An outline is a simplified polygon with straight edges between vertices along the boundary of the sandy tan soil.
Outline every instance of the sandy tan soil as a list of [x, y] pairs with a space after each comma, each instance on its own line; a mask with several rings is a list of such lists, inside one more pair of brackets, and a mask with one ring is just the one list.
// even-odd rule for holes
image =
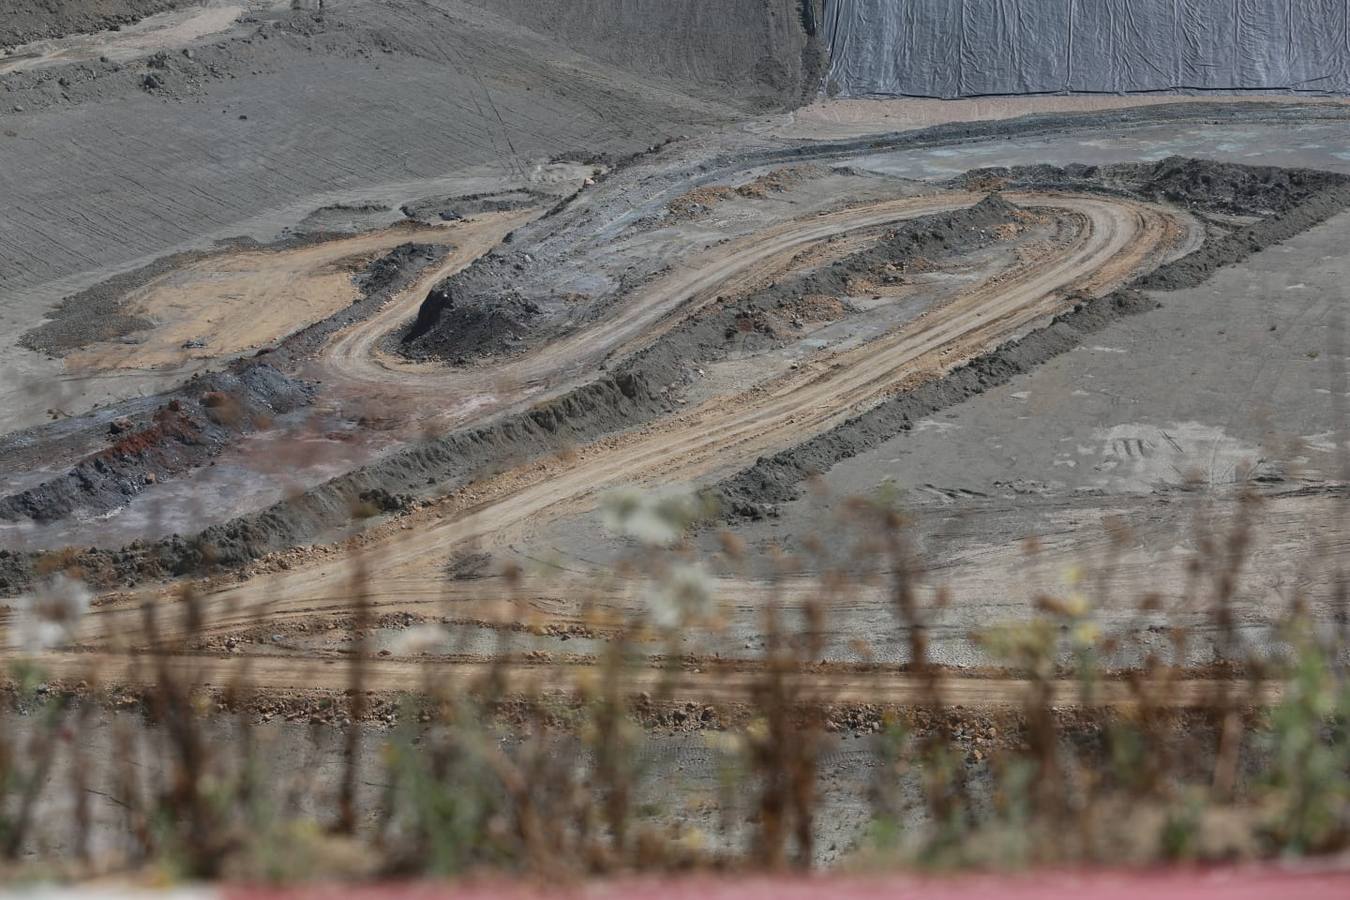
[[[313, 614], [348, 606], [355, 590], [346, 556], [353, 550], [363, 562], [368, 599], [378, 607], [444, 597], [443, 561], [457, 546], [498, 546], [520, 539], [547, 522], [592, 506], [605, 487], [622, 483], [658, 484], [681, 482], [751, 462], [761, 454], [822, 431], [897, 390], [935, 376], [997, 344], [1033, 322], [1063, 308], [1067, 291], [1107, 291], [1165, 255], [1186, 230], [1172, 212], [1145, 204], [1097, 197], [1013, 194], [1011, 201], [1055, 209], [1073, 225], [1064, 240], [925, 313], [911, 324], [850, 350], [826, 353], [802, 367], [733, 396], [721, 396], [655, 424], [581, 449], [574, 455], [505, 472], [356, 538], [352, 547], [289, 556], [281, 570], [237, 584], [206, 586], [197, 610], [217, 627], [236, 627], [302, 611]], [[603, 347], [649, 335], [654, 324], [768, 258], [831, 234], [975, 203], [979, 195], [944, 194], [858, 209], [784, 226], [775, 240], [720, 249], [715, 260], [677, 271], [608, 321], [583, 331], [588, 347]], [[166, 638], [184, 634], [186, 607], [158, 588], [104, 606], [93, 618], [90, 640], [137, 643], [145, 639], [139, 604], [157, 595], [163, 611], [159, 627]], [[544, 351], [555, 363], [576, 341], [565, 339]], [[422, 678], [415, 660], [403, 679]], [[392, 369], [384, 378], [417, 377]], [[278, 678], [311, 678], [289, 670]]]
[[[161, 664], [174, 674], [177, 683], [194, 683], [207, 688], [227, 688], [244, 677], [251, 688], [278, 692], [278, 696], [309, 691], [340, 693], [350, 684], [349, 666], [337, 658], [324, 660], [250, 656], [171, 656], [153, 661], [118, 655], [82, 654], [51, 654], [42, 661], [51, 677], [72, 682], [93, 677], [105, 684], [140, 685], [156, 678]], [[478, 661], [418, 662], [378, 659], [368, 660], [362, 677], [369, 691], [385, 694], [417, 693], [434, 683], [441, 692], [456, 683], [469, 689], [495, 677], [504, 696], [551, 694], [596, 678], [593, 666], [516, 663], [498, 664]], [[907, 673], [855, 673], [819, 672], [788, 678], [789, 690], [803, 702], [905, 706], [930, 700], [933, 692], [927, 679]], [[764, 675], [755, 666], [674, 672], [645, 669], [630, 671], [626, 685], [633, 693], [662, 691], [674, 702], [731, 703], [749, 701]], [[1221, 680], [1182, 677], [1174, 680], [1157, 679], [1135, 684], [1118, 681], [1101, 683], [1095, 690], [1094, 702], [1102, 706], [1137, 705], [1142, 692], [1156, 697], [1158, 705], [1169, 708], [1206, 707], [1227, 684]], [[1029, 696], [1034, 684], [1023, 679], [950, 675], [941, 679], [936, 690], [945, 705], [980, 708], [1015, 706]], [[1053, 706], [1080, 703], [1080, 684], [1065, 680], [1054, 685]], [[1267, 701], [1280, 697], [1281, 687], [1272, 683], [1258, 687], [1257, 698]]]
[[[127, 297], [126, 312], [155, 322], [153, 329], [137, 333], [130, 341], [95, 344], [66, 355], [67, 371], [77, 374], [177, 366], [194, 359], [217, 359], [269, 344], [351, 304], [360, 295], [351, 275], [374, 258], [403, 243], [451, 244], [465, 228], [400, 226], [367, 234], [323, 242], [295, 249], [233, 252], [207, 258], [159, 276]], [[185, 347], [189, 341], [201, 343], [201, 347]]]

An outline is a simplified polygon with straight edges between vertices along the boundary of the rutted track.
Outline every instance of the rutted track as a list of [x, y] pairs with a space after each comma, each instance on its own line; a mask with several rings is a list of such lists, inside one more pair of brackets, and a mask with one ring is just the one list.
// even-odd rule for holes
[[[380, 351], [379, 345], [388, 333], [412, 317], [429, 287], [462, 265], [474, 248], [463, 247], [444, 266], [426, 276], [374, 316], [338, 334], [322, 352], [317, 371], [326, 383], [366, 392], [388, 385], [401, 397], [418, 397], [434, 402], [434, 412], [426, 413], [440, 427], [451, 426], [507, 408], [555, 396], [578, 384], [609, 360], [623, 359], [654, 342], [685, 317], [762, 272], [771, 271], [793, 253], [836, 236], [972, 206], [985, 196], [978, 193], [950, 192], [884, 202], [785, 223], [689, 260], [673, 273], [625, 301], [617, 313], [518, 357], [462, 369], [448, 369], [434, 364], [410, 363]], [[1083, 198], [1069, 202], [1060, 194], [1009, 194], [1014, 202], [1058, 208], [1067, 213], [1082, 214], [1085, 208], [1106, 209], [1110, 205]], [[1099, 217], [1092, 227], [1121, 232], [1123, 223]], [[1092, 291], [1094, 283], [1085, 281], [1080, 288]]]
[[[70, 653], [50, 655], [43, 663], [51, 676], [73, 682], [96, 671], [106, 684], [136, 684], [155, 679], [163, 669], [175, 674], [177, 681], [226, 690], [244, 674], [251, 689], [302, 692], [342, 692], [349, 684], [348, 668], [338, 660], [265, 656], [168, 655], [159, 657]], [[786, 676], [785, 689], [803, 703], [909, 705], [932, 702], [934, 689], [944, 705], [976, 708], [1013, 706], [1029, 697], [1037, 685], [1022, 679], [950, 675], [940, 678], [935, 689], [926, 677], [909, 673], [836, 671]], [[588, 676], [591, 666], [470, 661], [416, 661], [368, 659], [363, 675], [367, 690], [383, 693], [420, 692], [433, 683], [440, 691], [457, 684], [467, 691], [495, 679], [503, 696], [560, 689]], [[752, 666], [695, 671], [635, 670], [625, 673], [625, 687], [633, 693], [663, 691], [676, 702], [696, 698], [702, 702], [745, 702], [751, 700], [764, 677]], [[1151, 696], [1160, 707], [1179, 709], [1209, 706], [1231, 684], [1218, 680], [1198, 678], [1161, 678], [1139, 682], [1107, 681], [1094, 684], [1092, 703], [1098, 707], [1136, 706], [1141, 695]], [[1081, 684], [1067, 680], [1053, 683], [1052, 706], [1066, 706], [1081, 703]], [[1244, 697], [1270, 703], [1281, 695], [1280, 685], [1265, 682], [1255, 689], [1246, 684]]]
[[[674, 273], [625, 301], [616, 314], [521, 356], [464, 369], [448, 369], [440, 365], [409, 362], [380, 351], [379, 345], [386, 335], [413, 316], [430, 286], [464, 264], [465, 256], [457, 252], [455, 261], [426, 277], [375, 316], [337, 335], [321, 354], [319, 369], [325, 382], [366, 392], [386, 385], [403, 398], [414, 396], [436, 401], [433, 416], [438, 426], [450, 426], [506, 408], [556, 395], [581, 382], [607, 360], [623, 358], [655, 341], [678, 321], [762, 270], [771, 271], [795, 251], [839, 235], [971, 206], [984, 196], [976, 193], [944, 193], [938, 195], [897, 200], [786, 223], [688, 261]], [[510, 393], [500, 392], [503, 383], [514, 387]]]
[[[496, 546], [521, 538], [541, 523], [590, 508], [601, 490], [614, 484], [685, 482], [746, 465], [764, 452], [794, 444], [907, 387], [947, 371], [1064, 307], [1070, 294], [1106, 292], [1129, 279], [1168, 249], [1180, 230], [1175, 215], [1150, 204], [1091, 196], [1031, 193], [1008, 196], [1016, 203], [1054, 209], [1078, 225], [1070, 239], [928, 311], [909, 325], [852, 349], [822, 355], [803, 367], [731, 397], [720, 397], [647, 427], [583, 447], [574, 457], [511, 470], [356, 538], [342, 551], [361, 554], [367, 599], [378, 609], [444, 597], [443, 561], [457, 546]], [[771, 239], [735, 244], [718, 263], [679, 270], [616, 316], [538, 353], [517, 360], [527, 371], [554, 372], [658, 334], [675, 316], [708, 301], [720, 287], [786, 251], [834, 234], [971, 204], [979, 195], [948, 194], [849, 211], [779, 229]], [[332, 613], [352, 606], [352, 572], [337, 556], [320, 554], [311, 563], [241, 584], [204, 586], [194, 611], [215, 630], [236, 629], [278, 616]], [[89, 618], [95, 642], [117, 647], [143, 642], [142, 601], [157, 600], [160, 637], [172, 641], [187, 636], [187, 604], [171, 602], [170, 593], [156, 589], [106, 605]], [[374, 345], [372, 336], [402, 313], [407, 298], [394, 304], [373, 323], [339, 337], [326, 364], [338, 366]], [[355, 377], [381, 376], [410, 382], [424, 373], [382, 363], [358, 365]], [[307, 686], [315, 683], [300, 662], [270, 662], [279, 688], [292, 672]], [[423, 389], [438, 393], [468, 374], [445, 370], [428, 378]], [[420, 679], [421, 663], [384, 663], [407, 668], [406, 674], [390, 673], [391, 682]], [[244, 662], [227, 658], [209, 663], [215, 680]]]

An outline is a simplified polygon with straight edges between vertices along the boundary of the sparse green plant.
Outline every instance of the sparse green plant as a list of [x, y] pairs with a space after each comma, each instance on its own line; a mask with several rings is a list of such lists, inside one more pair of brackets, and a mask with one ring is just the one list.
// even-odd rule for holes
[[1350, 694], [1343, 670], [1333, 666], [1326, 649], [1313, 639], [1305, 622], [1297, 622], [1290, 626], [1294, 654], [1285, 695], [1270, 713], [1270, 729], [1264, 737], [1271, 761], [1262, 785], [1270, 794], [1272, 814], [1268, 835], [1282, 851], [1298, 854], [1324, 852], [1344, 845], [1350, 834]]

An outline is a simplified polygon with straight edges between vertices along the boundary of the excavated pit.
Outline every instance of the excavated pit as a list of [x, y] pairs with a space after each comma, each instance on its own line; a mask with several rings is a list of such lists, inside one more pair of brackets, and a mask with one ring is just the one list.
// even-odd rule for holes
[[[705, 830], [717, 850], [742, 843], [759, 821], [707, 801], [745, 746], [693, 732], [755, 733], [764, 711], [757, 675], [786, 648], [802, 655], [801, 702], [821, 699], [814, 863], [844, 861], [889, 810], [909, 834], [917, 774], [892, 799], [873, 782], [898, 725], [917, 739], [948, 737], [976, 810], [989, 804], [1007, 762], [1043, 729], [1018, 712], [1027, 682], [983, 638], [996, 623], [1021, 625], [1086, 596], [1104, 672], [1167, 666], [1231, 690], [1235, 645], [1275, 660], [1288, 653], [1283, 604], [1328, 636], [1345, 621], [1335, 549], [1342, 545], [1345, 229], [1350, 213], [1347, 25], [1341, 0], [1278, 4], [1153, 0], [951, 2], [903, 0], [329, 0], [11, 0], [0, 20], [0, 329], [15, 344], [0, 362], [0, 632], [15, 637], [62, 572], [96, 589], [77, 639], [51, 653], [4, 649], [44, 683], [15, 694], [17, 738], [43, 744], [43, 708], [67, 715], [34, 835], [18, 854], [54, 860], [69, 850], [63, 783], [96, 787], [76, 829], [96, 861], [129, 821], [102, 763], [132, 753], [156, 772], [166, 672], [190, 672], [213, 759], [252, 734], [320, 795], [356, 783], [360, 810], [381, 814], [380, 750], [423, 686], [455, 695], [480, 665], [510, 694], [492, 716], [508, 732], [543, 711], [561, 757], [591, 763], [571, 729], [623, 619], [652, 621], [674, 568], [716, 606], [717, 624], [631, 645], [634, 741], [639, 815]], [[1108, 677], [1052, 709], [1064, 748], [1094, 762], [1121, 698], [1143, 698], [1135, 679]], [[708, 516], [660, 552], [614, 527], [612, 505], [664, 503]], [[1149, 729], [1230, 750], [1232, 712], [1150, 712]], [[1185, 779], [1217, 785], [1233, 760], [1203, 752], [1182, 758]], [[584, 695], [527, 709], [514, 684]], [[937, 676], [965, 703], [933, 713]], [[1081, 635], [1065, 625], [1055, 653], [1067, 665]], [[1217, 101], [1167, 104], [1161, 92], [1200, 92]], [[1239, 794], [1267, 758], [1240, 759]], [[1160, 707], [1196, 702], [1197, 693], [1167, 690]], [[106, 688], [108, 715], [82, 713]], [[231, 730], [236, 714], [271, 724]]]
[[[91, 579], [106, 586], [238, 565], [323, 537], [349, 521], [355, 509], [370, 508], [378, 514], [400, 511], [433, 484], [438, 492], [452, 489], [503, 463], [519, 464], [647, 422], [674, 410], [679, 391], [700, 365], [726, 357], [730, 346], [746, 353], [745, 333], [759, 334], [759, 351], [782, 344], [785, 337], [757, 330], [755, 317], [790, 310], [805, 298], [838, 295], [859, 275], [902, 270], [916, 259], [935, 263], [969, 254], [1026, 214], [994, 194], [971, 208], [903, 223], [856, 252], [816, 269], [713, 305], [683, 322], [594, 382], [530, 409], [402, 450], [257, 513], [206, 529], [198, 535], [81, 552], [77, 561]], [[1182, 258], [1144, 276], [1129, 290], [1096, 300], [1086, 298], [1070, 313], [946, 375], [716, 484], [714, 490], [731, 518], [771, 516], [775, 505], [794, 498], [803, 480], [904, 430], [921, 417], [961, 401], [1068, 350], [1113, 319], [1146, 311], [1157, 304], [1139, 290], [1167, 290], [1204, 280], [1213, 271], [1318, 224], [1350, 206], [1347, 178], [1331, 173], [1261, 169], [1177, 159], [1146, 166], [1041, 168], [970, 172], [956, 186], [1030, 187], [1102, 192], [1165, 202], [1192, 209], [1245, 214], [1265, 213], [1266, 218], [1211, 239]], [[71, 507], [71, 491], [51, 489], [6, 502], [30, 516], [57, 515]], [[29, 583], [38, 553], [8, 553], [0, 563], [0, 589], [12, 594]], [[485, 263], [499, 277], [502, 263], [489, 257]], [[516, 243], [510, 253], [530, 252]], [[385, 288], [400, 280], [380, 278]], [[832, 315], [849, 315], [842, 306]]]

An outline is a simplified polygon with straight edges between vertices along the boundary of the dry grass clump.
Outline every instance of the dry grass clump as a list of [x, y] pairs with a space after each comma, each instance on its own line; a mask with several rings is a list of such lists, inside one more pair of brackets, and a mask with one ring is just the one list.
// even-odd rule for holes
[[[1188, 664], [1186, 628], [1172, 630], [1169, 653], [1131, 644], [1134, 625], [1104, 630], [1095, 612], [1116, 599], [1098, 595], [1093, 572], [1075, 573], [1062, 594], [1040, 596], [1033, 618], [983, 629], [973, 636], [990, 661], [989, 677], [1015, 678], [1020, 690], [1006, 709], [976, 712], [950, 704], [945, 687], [956, 674], [932, 661], [932, 616], [945, 598], [925, 599], [923, 563], [898, 494], [890, 490], [849, 503], [850, 538], [807, 544], [817, 559], [754, 559], [735, 535], [723, 534], [717, 553], [699, 554], [690, 535], [707, 512], [697, 498], [621, 492], [606, 499], [603, 519], [632, 549], [610, 577], [640, 602], [621, 607], [602, 602], [613, 583], [584, 604], [585, 633], [600, 643], [568, 691], [547, 683], [522, 687], [515, 630], [503, 626], [491, 666], [471, 688], [427, 664], [423, 683], [394, 706], [368, 689], [376, 619], [359, 554], [351, 570], [347, 691], [310, 727], [313, 752], [334, 761], [327, 778], [305, 764], [300, 778], [282, 779], [259, 728], [247, 657], [226, 690], [205, 691], [187, 649], [208, 644], [193, 589], [180, 594], [191, 625], [182, 639], [160, 639], [159, 610], [144, 607], [141, 691], [101, 683], [95, 668], [82, 683], [57, 685], [43, 675], [42, 649], [68, 644], [90, 599], [78, 582], [57, 572], [6, 621], [6, 640], [30, 652], [11, 658], [0, 739], [0, 849], [11, 874], [155, 869], [183, 877], [291, 879], [459, 873], [486, 868], [566, 877], [612, 871], [810, 866], [820, 857], [822, 758], [834, 731], [866, 734], [877, 764], [873, 781], [855, 787], [868, 795], [873, 823], [847, 858], [851, 866], [996, 866], [1085, 861], [1120, 863], [1330, 853], [1350, 847], [1350, 708], [1342, 632], [1314, 628], [1296, 598], [1287, 615], [1285, 649], [1263, 655], [1245, 644], [1232, 608], [1250, 542], [1252, 496], [1222, 529], [1204, 520], [1185, 607], [1208, 610], [1222, 656], [1205, 674], [1217, 688], [1182, 712], [1169, 700], [1197, 676]], [[821, 664], [831, 606], [867, 584], [887, 590], [904, 647], [858, 642], [862, 659], [904, 658], [904, 665], [855, 664], [856, 679], [912, 678], [919, 699], [903, 706], [837, 704], [809, 690]], [[762, 647], [727, 670], [750, 674], [745, 696], [734, 702], [688, 704], [679, 677], [713, 664], [711, 649], [726, 646], [728, 617], [716, 594], [715, 573], [766, 571], [774, 585], [807, 563], [821, 575], [808, 593], [772, 592], [760, 610]], [[721, 772], [715, 797], [680, 798], [678, 776], [643, 752], [651, 726], [701, 732]], [[114, 748], [113, 783], [93, 783], [88, 740], [101, 719]], [[453, 640], [432, 617], [405, 632], [404, 656]], [[1130, 698], [1107, 707], [1096, 699], [1107, 683]], [[1158, 614], [1159, 597], [1136, 599], [1140, 617]], [[69, 836], [58, 849], [45, 846], [54, 832]], [[116, 808], [113, 823], [93, 805]]]

